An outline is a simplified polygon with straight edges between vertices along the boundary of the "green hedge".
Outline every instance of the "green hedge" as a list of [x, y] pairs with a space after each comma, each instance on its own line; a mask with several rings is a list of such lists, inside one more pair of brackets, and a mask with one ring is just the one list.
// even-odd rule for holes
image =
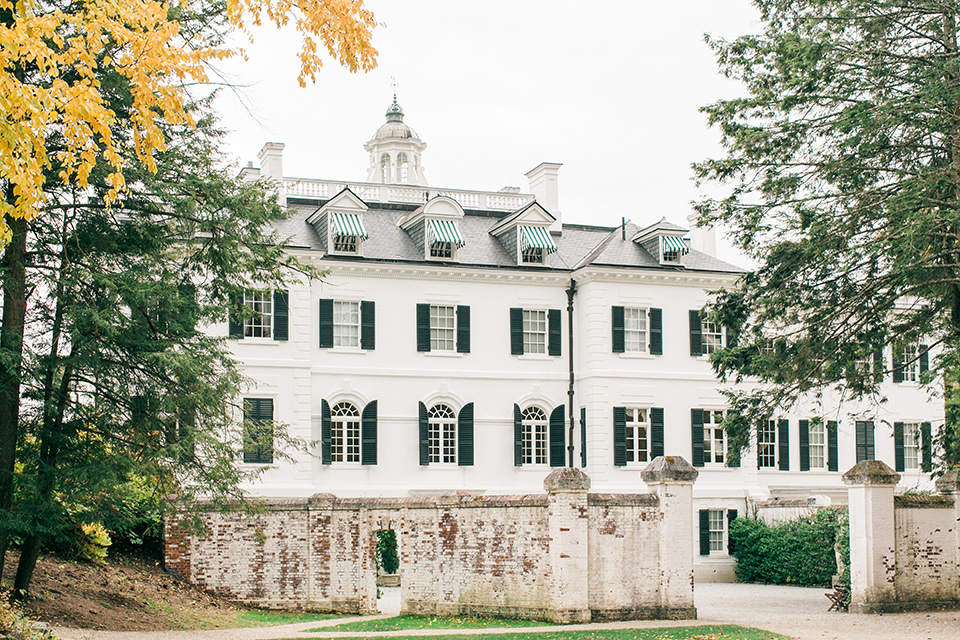
[[737, 574], [740, 581], [773, 584], [790, 584], [802, 586], [831, 587], [831, 577], [837, 573], [835, 546], [838, 530], [838, 511], [834, 509], [823, 509], [809, 516], [772, 525], [753, 518], [738, 518], [730, 523], [729, 534], [731, 552], [738, 561]]

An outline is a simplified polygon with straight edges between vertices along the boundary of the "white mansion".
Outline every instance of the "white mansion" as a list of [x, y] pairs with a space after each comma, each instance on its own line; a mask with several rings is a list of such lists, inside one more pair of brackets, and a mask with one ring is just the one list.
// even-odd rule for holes
[[707, 357], [732, 337], [698, 316], [711, 291], [734, 283], [743, 270], [717, 259], [712, 230], [687, 229], [642, 212], [649, 222], [613, 228], [562, 223], [558, 200], [558, 164], [543, 163], [528, 172], [529, 194], [512, 188], [483, 192], [428, 187], [421, 160], [426, 145], [405, 122], [395, 98], [385, 122], [365, 146], [371, 160], [365, 183], [290, 178], [282, 175], [282, 144], [268, 143], [260, 153], [261, 169], [245, 168], [245, 176], [275, 179], [281, 198], [294, 214], [277, 229], [293, 254], [329, 272], [323, 279], [268, 293], [248, 292], [243, 301], [262, 315], [222, 326], [253, 385], [244, 396], [248, 424], [287, 423], [291, 434], [320, 443], [315, 455], [275, 460], [271, 438], [262, 438], [246, 447], [244, 464], [272, 466], [250, 493], [273, 497], [301, 497], [324, 491], [343, 497], [428, 495], [451, 490], [492, 494], [539, 493], [551, 466], [583, 466], [596, 492], [646, 492], [639, 471], [657, 455], [680, 455], [700, 469], [693, 496], [701, 527], [696, 550], [698, 579], [729, 577], [732, 561], [726, 553], [726, 523], [755, 501], [817, 497], [822, 502], [847, 500], [841, 474], [862, 459], [876, 457], [901, 470], [908, 485], [928, 484], [930, 430], [943, 422], [942, 401], [931, 401], [916, 382], [925, 361], [886, 351], [886, 365], [916, 359], [884, 382], [886, 402], [876, 406], [830, 405], [830, 397], [758, 426], [756, 443], [737, 467], [725, 466], [724, 399]]

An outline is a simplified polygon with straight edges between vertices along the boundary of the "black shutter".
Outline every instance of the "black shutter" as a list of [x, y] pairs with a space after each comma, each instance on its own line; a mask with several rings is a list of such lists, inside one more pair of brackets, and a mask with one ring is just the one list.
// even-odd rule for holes
[[734, 347], [738, 345], [739, 336], [735, 328], [727, 327], [725, 328], [726, 336], [726, 347]]
[[516, 403], [514, 406], [514, 458], [515, 466], [522, 466], [523, 462], [522, 452], [523, 450], [522, 425], [522, 411]]
[[626, 422], [626, 411], [624, 407], [613, 407], [613, 440], [614, 466], [626, 466], [626, 432], [625, 428]]
[[691, 310], [689, 313], [689, 323], [690, 353], [691, 356], [702, 356], [702, 326], [699, 311]]
[[581, 459], [581, 467], [584, 468], [587, 466], [587, 441], [586, 428], [587, 424], [586, 417], [586, 408], [581, 406], [580, 415], [580, 425], [581, 447], [580, 455]]
[[931, 423], [925, 421], [921, 426], [921, 471], [929, 473], [932, 469], [932, 434]]
[[242, 307], [242, 292], [233, 292], [229, 294], [228, 309], [228, 322], [229, 326], [228, 335], [231, 339], [243, 339], [243, 321], [240, 314]]
[[510, 308], [510, 333], [511, 355], [521, 355], [524, 353], [523, 348], [523, 310], [520, 308]]
[[429, 428], [427, 408], [423, 402], [419, 402], [419, 459], [420, 465], [424, 466], [429, 464]]
[[920, 351], [919, 356], [919, 370], [921, 373], [929, 371], [929, 346], [921, 344], [919, 347]]
[[289, 314], [288, 293], [286, 290], [278, 289], [273, 291], [273, 305], [274, 309], [273, 316], [273, 339], [280, 341], [288, 341], [288, 318]]
[[378, 402], [375, 400], [368, 403], [364, 408], [362, 412], [361, 423], [361, 463], [364, 465], [377, 465], [377, 440], [378, 418]]
[[332, 348], [334, 343], [333, 336], [333, 299], [319, 299], [319, 344], [320, 348]]
[[828, 471], [837, 472], [839, 468], [838, 451], [838, 423], [835, 421], [827, 421], [827, 428], [828, 462]]
[[561, 311], [558, 309], [550, 309], [548, 312], [548, 352], [550, 356], [560, 356], [562, 351], [561, 346], [562, 341], [561, 326]]
[[663, 355], [662, 311], [660, 308], [651, 308], [648, 313], [649, 327], [649, 349], [651, 355]]
[[868, 421], [866, 431], [866, 447], [867, 459], [872, 460], [876, 460], [875, 449], [875, 426], [873, 421]]
[[895, 470], [902, 473], [905, 469], [904, 436], [904, 422], [894, 422], [894, 429], [895, 463]]
[[664, 455], [664, 412], [663, 408], [651, 408], [650, 412], [651, 416], [651, 460]]
[[456, 349], [458, 353], [470, 353], [470, 306], [460, 305], [457, 308], [457, 340]]
[[417, 320], [416, 334], [417, 338], [417, 352], [428, 352], [431, 350], [430, 329], [430, 304], [417, 304], [416, 308]]
[[247, 463], [273, 463], [273, 399], [244, 399], [244, 425], [246, 438], [244, 444], [243, 461]]
[[810, 471], [809, 431], [809, 421], [805, 420], [799, 420], [798, 425], [800, 464], [800, 471]]
[[458, 417], [457, 433], [458, 445], [457, 459], [459, 466], [474, 466], [474, 403], [469, 403], [460, 410]]
[[612, 353], [625, 353], [625, 348], [624, 307], [618, 306], [612, 306]]
[[895, 344], [893, 346], [893, 383], [902, 383], [904, 380], [904, 373], [903, 368], [904, 364], [902, 360], [900, 360], [899, 355], [901, 351], [899, 345]]
[[734, 546], [732, 542], [732, 538], [730, 536], [730, 531], [732, 522], [737, 519], [738, 515], [738, 510], [734, 509], [727, 509], [727, 545], [728, 553], [732, 555], [734, 554]]
[[856, 421], [856, 456], [857, 462], [875, 459], [874, 446], [874, 423], [871, 421]]
[[566, 463], [565, 456], [566, 443], [565, 442], [565, 419], [564, 417], [565, 405], [558, 405], [552, 412], [550, 416], [549, 427], [550, 467], [564, 467]]
[[360, 345], [363, 350], [375, 350], [375, 301], [360, 301], [361, 326]]
[[322, 400], [321, 407], [321, 461], [323, 465], [327, 465], [331, 464], [331, 414], [330, 407], [326, 400]]
[[789, 421], [785, 419], [778, 420], [779, 468], [780, 471], [789, 471]]
[[696, 467], [704, 467], [704, 440], [703, 409], [691, 409], [692, 437], [692, 465]]
[[880, 381], [882, 378], [884, 370], [884, 360], [883, 349], [879, 349], [874, 354], [874, 367], [873, 376], [875, 380]]
[[699, 526], [700, 556], [706, 556], [710, 555], [709, 513], [709, 510], [705, 509], [701, 509], [699, 512]]

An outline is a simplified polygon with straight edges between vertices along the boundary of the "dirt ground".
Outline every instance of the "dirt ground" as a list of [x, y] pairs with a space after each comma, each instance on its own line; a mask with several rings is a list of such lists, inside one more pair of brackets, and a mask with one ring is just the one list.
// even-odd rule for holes
[[[75, 562], [44, 555], [38, 563], [30, 588], [30, 595], [22, 608], [32, 619], [44, 621], [52, 625], [86, 629], [123, 631], [162, 630], [177, 628], [223, 628], [235, 625], [237, 618], [245, 609], [207, 594], [163, 571], [160, 561], [131, 558], [111, 558], [106, 565]], [[1, 584], [12, 585], [19, 554], [14, 551], [8, 553]]]

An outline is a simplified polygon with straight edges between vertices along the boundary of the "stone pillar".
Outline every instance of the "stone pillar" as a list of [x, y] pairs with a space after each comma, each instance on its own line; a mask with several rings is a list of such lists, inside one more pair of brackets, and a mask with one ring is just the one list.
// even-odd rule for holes
[[694, 562], [693, 553], [693, 485], [700, 473], [683, 458], [678, 456], [660, 456], [653, 460], [641, 473], [641, 479], [658, 496], [660, 521], [659, 538], [660, 594], [661, 619], [696, 619], [697, 613], [694, 604], [693, 581]]
[[901, 476], [881, 461], [875, 460], [864, 460], [843, 475], [843, 482], [849, 486], [848, 492], [850, 532], [851, 613], [872, 613], [896, 609], [895, 572], [895, 537], [894, 488]]
[[589, 606], [588, 537], [589, 530], [587, 492], [591, 484], [588, 476], [578, 468], [561, 468], [550, 473], [544, 481], [544, 487], [548, 495], [548, 512], [550, 543], [549, 553], [551, 573], [550, 596], [549, 607], [552, 621], [558, 623], [590, 623], [591, 615]]
[[307, 501], [308, 515], [307, 562], [306, 607], [311, 610], [334, 611], [333, 596], [335, 592], [331, 568], [332, 562], [330, 542], [333, 520], [333, 507], [338, 499], [333, 494], [327, 493], [318, 493], [311, 496]]
[[[954, 564], [960, 571], [960, 469], [953, 468], [937, 479], [935, 484], [937, 489], [941, 494], [952, 497], [954, 502], [953, 507], [953, 514], [952, 521], [955, 523], [954, 528], [954, 538], [953, 553]], [[960, 589], [955, 595], [956, 599], [960, 600]]]

